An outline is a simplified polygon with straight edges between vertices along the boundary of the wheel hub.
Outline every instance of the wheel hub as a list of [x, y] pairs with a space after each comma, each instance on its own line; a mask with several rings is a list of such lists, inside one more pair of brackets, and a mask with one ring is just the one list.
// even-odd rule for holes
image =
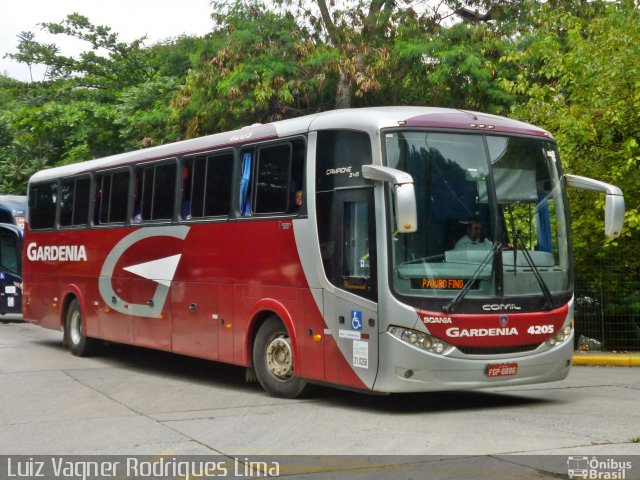
[[274, 338], [268, 345], [266, 351], [266, 365], [270, 374], [281, 380], [285, 380], [291, 377], [293, 372], [293, 357], [289, 338], [285, 335], [281, 335]]

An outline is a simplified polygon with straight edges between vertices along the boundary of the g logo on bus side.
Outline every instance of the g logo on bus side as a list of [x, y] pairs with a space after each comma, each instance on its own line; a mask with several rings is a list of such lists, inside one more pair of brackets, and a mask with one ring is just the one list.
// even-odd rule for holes
[[[144, 278], [154, 281], [158, 284], [151, 302], [147, 304], [128, 303], [121, 299], [114, 290], [112, 284], [112, 278], [115, 266], [120, 258], [131, 246], [144, 239], [152, 237], [172, 237], [184, 240], [190, 227], [186, 226], [174, 226], [170, 227], [151, 227], [138, 229], [125, 237], [116, 244], [107, 256], [101, 270], [99, 281], [99, 292], [104, 302], [112, 309], [125, 314], [142, 317], [159, 318], [164, 307], [173, 277], [177, 268], [181, 256], [180, 254], [124, 268], [126, 270]], [[156, 272], [162, 272], [161, 275], [155, 275]]]

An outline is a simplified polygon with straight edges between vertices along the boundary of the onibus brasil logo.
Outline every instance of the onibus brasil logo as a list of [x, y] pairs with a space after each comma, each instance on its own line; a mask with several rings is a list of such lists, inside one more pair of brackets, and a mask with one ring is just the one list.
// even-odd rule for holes
[[627, 471], [632, 470], [632, 462], [609, 458], [604, 459], [596, 457], [580, 456], [568, 456], [567, 463], [568, 474], [570, 479], [618, 480], [627, 480]]

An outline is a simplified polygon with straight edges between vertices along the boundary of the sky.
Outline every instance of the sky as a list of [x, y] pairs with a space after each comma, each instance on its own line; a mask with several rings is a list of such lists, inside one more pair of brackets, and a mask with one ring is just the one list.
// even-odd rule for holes
[[[24, 31], [30, 31], [36, 34], [36, 40], [45, 43], [56, 43], [65, 55], [74, 55], [87, 48], [82, 42], [64, 39], [62, 35], [46, 35], [37, 24], [44, 22], [61, 22], [68, 14], [78, 13], [87, 17], [95, 25], [103, 25], [111, 27], [112, 31], [119, 34], [119, 39], [128, 42], [144, 36], [148, 37], [144, 44], [150, 45], [182, 34], [203, 35], [211, 30], [213, 23], [210, 17], [212, 10], [209, 4], [210, 0], [0, 0], [0, 72], [18, 80], [30, 81], [29, 67], [4, 57], [8, 53], [16, 53], [18, 42], [17, 35]], [[43, 69], [34, 69], [33, 80], [42, 80]]]

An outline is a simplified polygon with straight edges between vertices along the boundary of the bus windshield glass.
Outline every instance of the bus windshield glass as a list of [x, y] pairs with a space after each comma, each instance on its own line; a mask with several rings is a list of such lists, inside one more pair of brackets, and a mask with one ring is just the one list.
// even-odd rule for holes
[[481, 299], [524, 295], [543, 296], [565, 293], [570, 289], [570, 264], [565, 207], [557, 154], [554, 144], [550, 141], [519, 137], [396, 130], [385, 133], [385, 152], [388, 166], [407, 172], [413, 176], [417, 201], [418, 229], [415, 233], [401, 234], [396, 231], [394, 218], [390, 223], [392, 263], [392, 285], [396, 293], [405, 296], [453, 298], [464, 288], [464, 297]]

